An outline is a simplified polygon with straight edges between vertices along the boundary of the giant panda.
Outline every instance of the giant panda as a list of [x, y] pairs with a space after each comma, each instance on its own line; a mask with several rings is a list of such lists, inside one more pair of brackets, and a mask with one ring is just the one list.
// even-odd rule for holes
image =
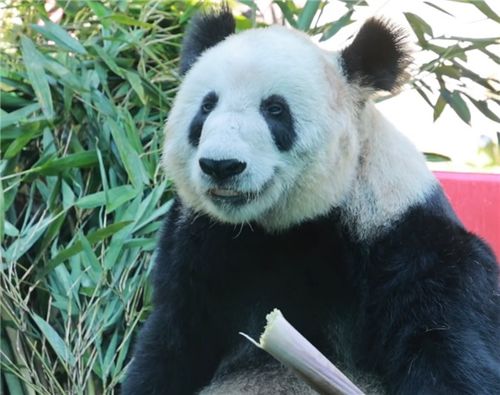
[[302, 33], [279, 25], [235, 33], [235, 22], [227, 6], [195, 16], [184, 38], [180, 64], [183, 80], [166, 123], [163, 164], [177, 191], [160, 237], [154, 272], [154, 309], [138, 336], [133, 358], [122, 388], [125, 395], [152, 394], [308, 394], [313, 391], [271, 357], [237, 334], [241, 331], [258, 338], [268, 312], [278, 307], [291, 324], [367, 393], [408, 394], [500, 394], [499, 273], [495, 257], [486, 243], [463, 228], [418, 150], [384, 118], [371, 101], [380, 92], [395, 92], [405, 80], [410, 59], [403, 31], [382, 19], [368, 19], [350, 44], [339, 52], [324, 51]]

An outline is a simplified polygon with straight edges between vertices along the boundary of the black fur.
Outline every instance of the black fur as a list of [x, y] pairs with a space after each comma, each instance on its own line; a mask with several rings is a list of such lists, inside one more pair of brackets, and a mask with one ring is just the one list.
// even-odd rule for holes
[[224, 3], [219, 10], [211, 10], [211, 12], [197, 14], [191, 21], [183, 41], [180, 62], [180, 72], [183, 75], [190, 69], [202, 52], [222, 41], [228, 36], [235, 32], [235, 20], [230, 10]]
[[308, 222], [277, 235], [267, 234], [255, 224], [241, 229], [213, 222], [206, 216], [187, 216], [178, 200], [169, 212], [160, 242], [154, 277], [154, 310], [138, 337], [133, 361], [123, 388], [124, 395], [153, 394], [192, 394], [214, 379], [236, 371], [246, 372], [273, 364], [272, 358], [238, 335], [239, 330], [257, 338], [263, 328], [265, 315], [275, 307], [280, 308], [288, 320], [323, 353], [344, 369], [352, 368], [379, 376], [389, 394], [500, 394], [499, 309], [498, 267], [492, 252], [481, 240], [464, 230], [455, 218], [450, 218], [446, 207], [437, 208], [444, 200], [440, 188], [425, 205], [414, 207], [390, 231], [368, 244], [354, 241], [341, 225], [340, 213], [334, 210], [327, 216]]
[[203, 99], [198, 111], [192, 120], [190, 124], [188, 138], [189, 142], [192, 146], [197, 147], [200, 139], [204, 123], [210, 113], [216, 106], [218, 101], [218, 95], [214, 92], [209, 92]]
[[344, 70], [349, 81], [354, 81], [365, 87], [370, 87], [377, 90], [394, 91], [406, 82], [408, 76], [406, 70], [411, 61], [411, 57], [406, 45], [406, 35], [403, 29], [398, 28], [383, 20], [373, 18], [365, 22], [352, 43], [341, 52]]
[[[276, 145], [280, 151], [287, 151], [292, 147], [296, 137], [296, 133], [295, 131], [293, 117], [287, 102], [282, 96], [277, 95], [273, 95], [263, 100], [260, 106], [260, 112], [263, 116], [270, 130]], [[275, 113], [272, 108], [276, 106], [282, 110], [278, 113]]]

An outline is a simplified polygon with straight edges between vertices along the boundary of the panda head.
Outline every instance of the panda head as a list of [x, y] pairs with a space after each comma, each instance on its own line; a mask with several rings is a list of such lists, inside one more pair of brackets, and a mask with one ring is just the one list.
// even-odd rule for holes
[[229, 10], [224, 7], [218, 11], [200, 14], [193, 19], [184, 39], [181, 55], [181, 72], [184, 78], [167, 121], [163, 160], [167, 173], [173, 180], [183, 203], [196, 212], [202, 212], [222, 222], [236, 224], [256, 222], [270, 229], [279, 230], [326, 213], [346, 199], [355, 177], [360, 148], [357, 126], [359, 122], [358, 111], [371, 93], [382, 90], [393, 91], [403, 82], [409, 55], [402, 46], [402, 33], [385, 22], [374, 19], [368, 20], [350, 45], [340, 52], [328, 52], [319, 48], [303, 33], [280, 26], [254, 29], [235, 34], [235, 22]]

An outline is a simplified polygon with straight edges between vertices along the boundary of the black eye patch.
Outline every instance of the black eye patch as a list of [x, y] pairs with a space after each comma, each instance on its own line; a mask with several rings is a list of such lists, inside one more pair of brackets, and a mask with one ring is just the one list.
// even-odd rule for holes
[[212, 91], [204, 97], [196, 114], [192, 120], [189, 129], [189, 134], [188, 138], [191, 145], [195, 147], [198, 146], [203, 126], [206, 119], [216, 106], [218, 101], [218, 97], [216, 93]]
[[291, 113], [287, 102], [281, 95], [272, 95], [261, 101], [260, 112], [264, 118], [270, 130], [276, 145], [280, 151], [286, 151], [291, 148], [295, 140], [296, 136], [292, 114]]

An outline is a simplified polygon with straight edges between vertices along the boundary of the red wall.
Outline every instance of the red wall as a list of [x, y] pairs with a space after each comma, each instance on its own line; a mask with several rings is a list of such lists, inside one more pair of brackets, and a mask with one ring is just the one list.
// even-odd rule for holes
[[434, 172], [441, 183], [455, 211], [467, 229], [475, 233], [487, 241], [494, 251], [498, 260], [500, 257], [500, 174], [465, 173], [453, 172]]

